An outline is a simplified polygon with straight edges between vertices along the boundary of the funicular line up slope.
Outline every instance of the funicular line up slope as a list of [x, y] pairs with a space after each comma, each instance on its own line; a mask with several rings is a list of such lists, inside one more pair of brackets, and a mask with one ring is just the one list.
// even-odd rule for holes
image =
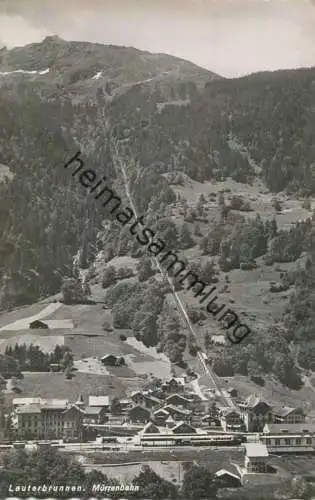
[[[110, 146], [114, 167], [117, 174], [119, 173], [122, 178], [125, 192], [131, 207], [137, 217], [139, 216], [138, 211], [133, 201], [130, 191], [128, 177], [124, 163], [119, 152], [116, 138], [112, 135], [109, 120], [104, 114], [104, 108], [101, 108], [102, 122], [104, 131], [104, 135], [109, 137], [110, 142]], [[162, 276], [167, 282], [170, 288], [181, 317], [185, 324], [186, 324], [191, 335], [199, 347], [197, 336], [189, 318], [186, 310], [178, 294], [175, 290], [174, 286], [168, 274], [164, 271], [159, 262], [156, 258], [152, 257], [152, 260], [159, 270]], [[225, 400], [228, 406], [234, 407], [234, 405], [230, 398], [226, 397], [219, 388], [212, 370], [207, 365], [205, 361], [206, 354], [202, 350], [198, 350], [197, 355], [199, 361], [205, 373], [208, 377], [212, 386], [220, 397]]]

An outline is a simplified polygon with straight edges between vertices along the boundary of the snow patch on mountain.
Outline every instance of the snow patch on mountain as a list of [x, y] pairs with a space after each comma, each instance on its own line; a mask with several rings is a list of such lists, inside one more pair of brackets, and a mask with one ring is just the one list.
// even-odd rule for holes
[[49, 68], [48, 68], [44, 70], [29, 70], [31, 71], [20, 69], [9, 71], [3, 71], [5, 72], [0, 71], [0, 75], [7, 76], [5, 75], [10, 75], [15, 73], [30, 74], [36, 74], [43, 75], [49, 73]]

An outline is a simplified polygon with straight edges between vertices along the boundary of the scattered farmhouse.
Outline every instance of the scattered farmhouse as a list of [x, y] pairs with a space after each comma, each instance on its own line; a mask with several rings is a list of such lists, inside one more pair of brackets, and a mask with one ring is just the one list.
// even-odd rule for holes
[[125, 359], [123, 357], [114, 355], [112, 354], [107, 354], [100, 358], [103, 365], [108, 366], [113, 366], [111, 367], [118, 366], [123, 366], [127, 363], [125, 363]]
[[29, 324], [29, 328], [32, 329], [49, 329], [48, 324], [45, 323], [39, 320], [35, 320]]

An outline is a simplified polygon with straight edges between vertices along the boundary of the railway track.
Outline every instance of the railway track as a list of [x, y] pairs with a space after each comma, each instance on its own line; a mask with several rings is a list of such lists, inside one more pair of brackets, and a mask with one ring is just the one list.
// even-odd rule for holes
[[[157, 258], [153, 257], [151, 259], [154, 264], [155, 264], [164, 280], [167, 281], [172, 293], [174, 300], [183, 322], [186, 326], [190, 334], [194, 339], [200, 349], [197, 353], [197, 357], [200, 364], [212, 387], [218, 396], [227, 403], [227, 406], [234, 407], [232, 400], [224, 395], [217, 383], [213, 372], [207, 365], [204, 358], [205, 354], [199, 346], [197, 335], [189, 318], [186, 310], [178, 294], [175, 290], [174, 286], [169, 276], [163, 269]], [[135, 215], [139, 217], [138, 211], [135, 205], [130, 191], [129, 182], [124, 162], [122, 159], [118, 148], [117, 139], [112, 135], [109, 121], [104, 114], [104, 107], [101, 109], [102, 121], [104, 128], [104, 135], [109, 137], [111, 154], [116, 172], [119, 173], [122, 179], [126, 196]]]

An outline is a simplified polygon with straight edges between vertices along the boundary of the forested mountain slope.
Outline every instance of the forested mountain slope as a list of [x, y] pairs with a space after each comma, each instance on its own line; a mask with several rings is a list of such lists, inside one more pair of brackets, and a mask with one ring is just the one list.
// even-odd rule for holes
[[[217, 197], [209, 192], [209, 198], [190, 205], [180, 193], [196, 181], [206, 188], [230, 178], [254, 190], [257, 183], [275, 193], [285, 190], [292, 196], [311, 196], [314, 192], [314, 93], [315, 69], [262, 73], [229, 81], [183, 60], [162, 54], [152, 54], [134, 49], [81, 42], [66, 42], [56, 37], [48, 37], [41, 43], [11, 50], [2, 49], [0, 55], [0, 163], [9, 168], [12, 175], [0, 184], [0, 211], [1, 245], [0, 278], [1, 282], [0, 305], [2, 309], [31, 302], [60, 290], [62, 278], [73, 275], [73, 259], [76, 254], [80, 267], [89, 268], [101, 251], [106, 264], [116, 255], [128, 255], [140, 260], [140, 294], [149, 286], [147, 279], [154, 274], [137, 243], [109, 217], [106, 222], [94, 202], [63, 168], [64, 162], [80, 148], [88, 166], [107, 176], [121, 196], [125, 196], [115, 168], [109, 137], [114, 138], [119, 154], [126, 165], [132, 193], [138, 209], [159, 232], [174, 250], [189, 250], [189, 260], [213, 258], [213, 262], [203, 262], [210, 280], [213, 275], [212, 265], [222, 277], [231, 270], [257, 265], [256, 259], [264, 257], [272, 263], [294, 261], [310, 248], [301, 244], [301, 234], [311, 239], [313, 222], [284, 234], [272, 222], [238, 213], [248, 211], [249, 199], [234, 201], [233, 207], [226, 203], [216, 187]], [[118, 295], [111, 291], [110, 301], [118, 316], [124, 312], [125, 323], [132, 321], [137, 332], [137, 318], [128, 316], [139, 299], [124, 307], [114, 297], [124, 296], [121, 290]], [[263, 352], [261, 341], [248, 348], [247, 364], [257, 352]], [[159, 300], [154, 322], [164, 311], [163, 301]], [[292, 330], [295, 319], [291, 314], [287, 334], [292, 340]], [[295, 287], [295, 278], [290, 277], [290, 286]], [[149, 304], [154, 302], [148, 289]], [[146, 335], [152, 328], [148, 322]], [[164, 292], [158, 289], [161, 298]]]

